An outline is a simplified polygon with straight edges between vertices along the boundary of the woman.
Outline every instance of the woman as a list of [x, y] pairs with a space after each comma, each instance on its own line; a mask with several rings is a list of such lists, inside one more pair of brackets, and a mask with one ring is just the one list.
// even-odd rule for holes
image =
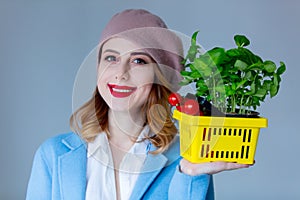
[[212, 175], [221, 171], [248, 167], [249, 166], [232, 163], [218, 162], [199, 164], [193, 164], [180, 157], [177, 130], [171, 117], [171, 111], [167, 101], [169, 94], [177, 90], [180, 77], [182, 54], [182, 45], [180, 40], [165, 24], [159, 17], [147, 11], [138, 9], [130, 9], [116, 14], [109, 22], [103, 31], [100, 42], [97, 71], [97, 85], [93, 97], [73, 114], [70, 120], [73, 132], [53, 137], [42, 144], [36, 153], [27, 192], [27, 199], [68, 199], [72, 200], [81, 199], [214, 199]]

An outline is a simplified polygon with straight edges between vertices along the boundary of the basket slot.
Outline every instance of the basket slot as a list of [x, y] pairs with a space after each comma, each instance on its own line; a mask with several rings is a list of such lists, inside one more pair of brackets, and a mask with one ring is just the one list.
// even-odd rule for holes
[[204, 157], [204, 143], [201, 147], [201, 152], [200, 157]]
[[253, 130], [249, 129], [248, 141], [250, 144], [251, 139], [251, 135], [252, 131]]
[[232, 129], [229, 129], [228, 133], [229, 131], [228, 135], [231, 136]]
[[246, 153], [246, 159], [248, 159], [249, 153], [249, 148], [251, 147], [247, 146]]
[[242, 132], [242, 129], [239, 129], [239, 134], [237, 135], [241, 136]]
[[[204, 155], [207, 159], [209, 156], [210, 146], [211, 145], [207, 144], [208, 145], [202, 144], [201, 149], [200, 158], [201, 156], [203, 159]], [[206, 149], [205, 147], [206, 145]]]
[[210, 147], [209, 144], [206, 146], [206, 158], [208, 158], [209, 154]]
[[245, 157], [244, 156], [244, 146], [242, 146], [241, 151], [241, 158]]
[[235, 129], [233, 129], [233, 135], [236, 136], [236, 134], [237, 130]]
[[224, 151], [221, 151], [221, 155], [220, 158], [224, 158]]
[[[210, 127], [208, 130], [208, 134], [207, 134], [207, 130], [205, 127], [203, 130], [203, 135], [202, 140], [205, 141], [211, 141], [211, 135], [212, 133], [211, 134], [212, 130]], [[212, 134], [216, 135], [216, 128], [214, 128], [214, 133]], [[207, 136], [207, 139], [206, 137]]]
[[246, 142], [247, 130], [248, 129], [244, 129], [243, 140], [243, 142]]
[[236, 158], [239, 158], [239, 152], [237, 150], [236, 154]]
[[231, 154], [231, 158], [234, 158], [234, 151], [232, 151]]
[[226, 136], [227, 129], [225, 128], [224, 127], [224, 131], [223, 135]]
[[230, 157], [229, 156], [229, 151], [226, 151], [226, 158]]
[[203, 131], [203, 136], [202, 140], [205, 141], [206, 133], [206, 128], [204, 128]]

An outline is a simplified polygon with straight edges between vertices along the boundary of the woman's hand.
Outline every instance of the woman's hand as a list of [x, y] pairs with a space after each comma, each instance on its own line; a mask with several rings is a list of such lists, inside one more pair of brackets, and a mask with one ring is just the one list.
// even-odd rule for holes
[[187, 160], [183, 158], [180, 162], [180, 171], [188, 175], [195, 176], [203, 174], [215, 174], [224, 171], [239, 169], [243, 168], [247, 168], [253, 165], [247, 164], [242, 164], [227, 162], [220, 161], [216, 162], [196, 163], [192, 163]]

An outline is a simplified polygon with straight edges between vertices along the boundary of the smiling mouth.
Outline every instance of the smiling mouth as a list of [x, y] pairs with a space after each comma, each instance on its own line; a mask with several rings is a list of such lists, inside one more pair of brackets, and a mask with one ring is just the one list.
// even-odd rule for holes
[[108, 86], [112, 95], [115, 97], [120, 98], [124, 98], [129, 96], [137, 89], [136, 87], [122, 86], [112, 84], [108, 84]]

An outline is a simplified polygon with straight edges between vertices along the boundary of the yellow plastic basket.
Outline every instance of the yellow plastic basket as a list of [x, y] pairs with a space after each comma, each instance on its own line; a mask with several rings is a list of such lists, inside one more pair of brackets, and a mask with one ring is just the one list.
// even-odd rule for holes
[[182, 113], [177, 110], [174, 110], [173, 117], [179, 121], [180, 137], [180, 150], [181, 156], [193, 163], [197, 163], [215, 161], [222, 161], [235, 162], [243, 164], [253, 164], [255, 155], [257, 142], [260, 129], [267, 127], [267, 119], [262, 117], [258, 118], [245, 118], [223, 117], [193, 116]]

